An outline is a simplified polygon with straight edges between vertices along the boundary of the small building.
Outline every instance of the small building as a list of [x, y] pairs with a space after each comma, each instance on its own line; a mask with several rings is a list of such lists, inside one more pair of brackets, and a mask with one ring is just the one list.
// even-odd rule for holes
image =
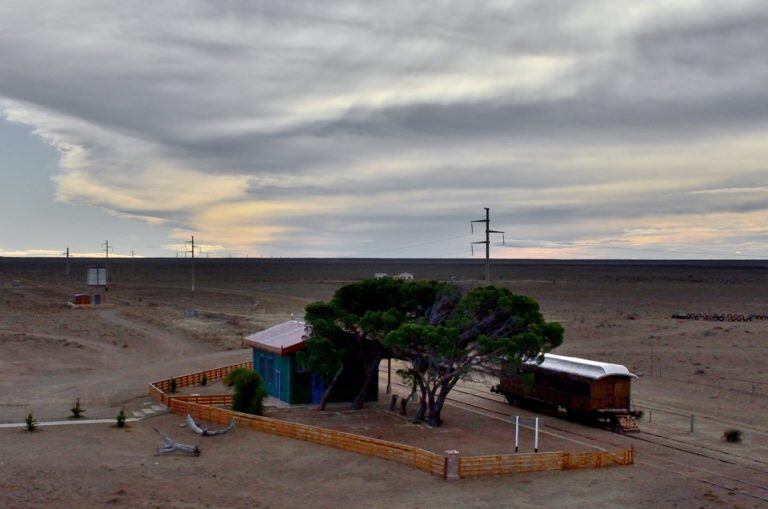
[[[260, 374], [269, 395], [290, 404], [314, 404], [319, 403], [327, 386], [320, 375], [305, 371], [296, 358], [296, 354], [306, 348], [306, 331], [304, 322], [291, 320], [256, 333], [246, 336], [243, 341], [253, 348], [253, 369]], [[361, 386], [365, 376], [354, 362], [344, 370], [328, 400], [330, 402], [352, 401]], [[378, 399], [378, 384], [374, 384], [366, 400], [373, 401]]]
[[390, 276], [386, 273], [378, 272], [374, 274], [374, 278], [377, 279], [384, 279], [389, 277]]
[[414, 279], [414, 275], [410, 273], [406, 272], [403, 272], [394, 276], [393, 275], [393, 279], [405, 281], [411, 281]]
[[75, 294], [72, 299], [71, 302], [75, 305], [90, 305], [91, 303], [91, 296], [88, 294]]

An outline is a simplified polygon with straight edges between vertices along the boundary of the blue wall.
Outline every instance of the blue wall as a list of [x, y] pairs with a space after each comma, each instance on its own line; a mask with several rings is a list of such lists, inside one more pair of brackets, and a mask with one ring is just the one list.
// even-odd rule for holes
[[266, 389], [269, 395], [286, 402], [291, 403], [291, 390], [293, 363], [295, 362], [292, 356], [281, 356], [275, 353], [265, 352], [253, 349], [253, 362], [254, 370], [261, 375]]
[[[278, 354], [259, 350], [252, 348], [253, 356], [253, 369], [262, 376], [265, 388], [269, 395], [290, 404], [300, 404], [319, 403], [321, 397], [325, 388], [323, 381], [319, 376], [301, 369], [294, 354], [282, 356]], [[361, 385], [364, 375], [360, 370], [345, 369], [329, 399], [330, 402], [348, 402], [353, 400]], [[375, 402], [378, 398], [378, 383], [373, 383], [365, 400]]]

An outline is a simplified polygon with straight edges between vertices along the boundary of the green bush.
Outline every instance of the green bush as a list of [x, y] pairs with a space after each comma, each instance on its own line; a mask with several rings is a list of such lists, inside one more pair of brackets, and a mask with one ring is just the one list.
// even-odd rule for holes
[[119, 428], [124, 428], [126, 423], [126, 416], [124, 410], [124, 408], [121, 408], [121, 409], [117, 416], [116, 417], [116, 426]]
[[204, 374], [203, 374], [200, 381], [200, 385], [202, 386], [206, 386], [208, 382], [207, 376]]
[[259, 415], [263, 415], [263, 402], [267, 395], [261, 377], [254, 371], [243, 368], [238, 368], [230, 373], [224, 380], [225, 384], [230, 387], [234, 386], [232, 409], [241, 412]]
[[85, 413], [85, 409], [82, 408], [79, 397], [77, 399], [75, 405], [75, 406], [71, 408], [72, 417], [75, 418], [80, 418]]
[[175, 393], [177, 390], [177, 383], [175, 378], [172, 378], [170, 384], [169, 392], [171, 393]]
[[36, 430], [37, 428], [37, 422], [33, 416], [34, 415], [30, 412], [26, 418], [25, 421], [27, 431], [32, 432]]
[[732, 443], [738, 443], [742, 441], [742, 431], [735, 429], [729, 429], [724, 432], [724, 438], [727, 442]]

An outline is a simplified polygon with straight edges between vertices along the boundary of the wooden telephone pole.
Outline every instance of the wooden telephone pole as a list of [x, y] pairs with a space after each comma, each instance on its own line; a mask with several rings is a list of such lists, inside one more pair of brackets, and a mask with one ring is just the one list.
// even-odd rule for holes
[[474, 220], [470, 221], [472, 234], [474, 231], [474, 223], [485, 223], [485, 240], [479, 241], [471, 242], [472, 254], [474, 254], [474, 244], [485, 244], [485, 279], [486, 283], [490, 284], [490, 234], [502, 234], [502, 243], [505, 243], [503, 231], [494, 230], [490, 229], [490, 210], [487, 206], [485, 209], [485, 219]]

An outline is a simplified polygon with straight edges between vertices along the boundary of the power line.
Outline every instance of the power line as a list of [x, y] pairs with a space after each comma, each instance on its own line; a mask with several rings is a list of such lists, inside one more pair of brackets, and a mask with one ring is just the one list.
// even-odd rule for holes
[[360, 257], [364, 257], [373, 254], [377, 254], [398, 251], [415, 247], [445, 242], [462, 238], [466, 238], [466, 235], [462, 235], [458, 236], [455, 236], [444, 238], [426, 241], [421, 242], [412, 244], [405, 245], [398, 247], [366, 252], [358, 254], [354, 256]]
[[553, 241], [545, 241], [534, 239], [511, 239], [512, 241], [530, 245], [525, 247], [558, 248], [602, 247], [606, 249], [626, 250], [630, 251], [649, 252], [660, 252], [674, 254], [711, 255], [718, 256], [731, 256], [751, 259], [755, 259], [755, 255], [749, 255], [742, 253], [729, 253], [717, 251], [706, 251], [702, 250], [696, 251], [691, 250], [673, 249], [666, 249], [659, 247], [652, 247], [646, 248], [634, 246], [628, 246], [612, 245], [605, 242], [598, 241], [586, 242], [577, 242], [573, 243]]
[[470, 221], [471, 228], [471, 232], [474, 233], [474, 223], [485, 223], [485, 241], [475, 241], [470, 243], [472, 252], [472, 255], [474, 252], [474, 244], [485, 244], [485, 277], [486, 283], [490, 284], [490, 235], [493, 233], [502, 235], [502, 243], [505, 243], [504, 238], [504, 232], [490, 229], [490, 209], [485, 206], [485, 219], [473, 220]]

